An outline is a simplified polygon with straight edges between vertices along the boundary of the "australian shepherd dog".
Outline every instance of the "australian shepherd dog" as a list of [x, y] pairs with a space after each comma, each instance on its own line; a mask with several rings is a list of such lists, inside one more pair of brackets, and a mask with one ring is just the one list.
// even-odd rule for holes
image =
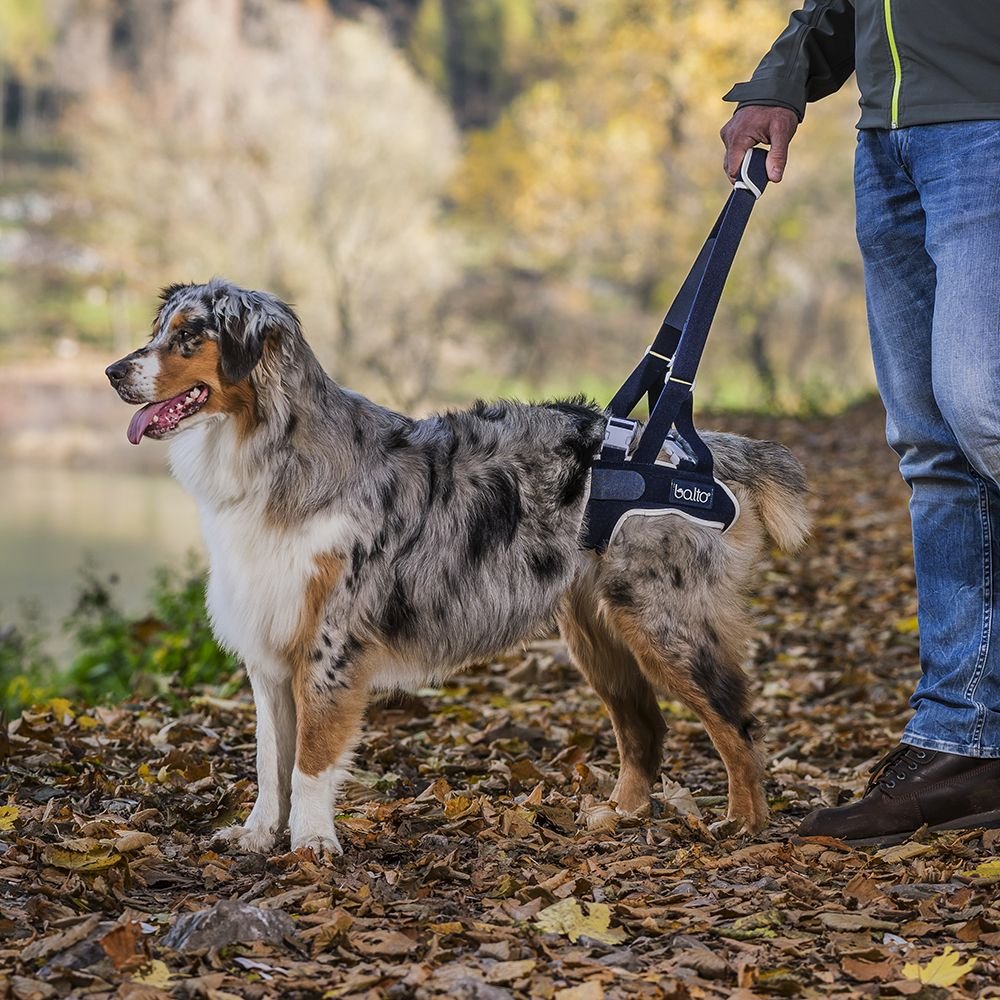
[[746, 594], [755, 565], [770, 540], [786, 551], [800, 546], [808, 530], [803, 469], [783, 446], [725, 434], [707, 434], [718, 473], [738, 499], [742, 514], [727, 533], [671, 516], [628, 518], [602, 557], [581, 547], [592, 459], [602, 443], [608, 415], [581, 400], [539, 403], [493, 402], [416, 421], [336, 384], [318, 363], [291, 308], [272, 295], [214, 280], [204, 285], [175, 285], [165, 289], [150, 342], [107, 368], [107, 377], [124, 402], [143, 405], [131, 419], [127, 437], [169, 440], [171, 469], [198, 503], [210, 565], [207, 599], [216, 637], [245, 662], [256, 704], [258, 796], [246, 822], [220, 835], [245, 851], [269, 851], [288, 828], [293, 849], [341, 852], [334, 822], [336, 794], [360, 738], [365, 707], [374, 692], [425, 685], [559, 625], [572, 658], [605, 703], [613, 724], [621, 764], [612, 806], [630, 817], [648, 811], [666, 732], [656, 693], [668, 692], [698, 715], [728, 769], [729, 817], [758, 832], [768, 821], [762, 764], [742, 661], [751, 624]]

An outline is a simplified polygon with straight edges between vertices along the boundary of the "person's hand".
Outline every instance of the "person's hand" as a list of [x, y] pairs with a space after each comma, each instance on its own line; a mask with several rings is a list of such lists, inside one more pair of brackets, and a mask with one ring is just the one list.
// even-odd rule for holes
[[738, 110], [722, 129], [720, 134], [726, 148], [724, 167], [731, 181], [738, 179], [741, 165], [747, 150], [762, 142], [770, 147], [766, 161], [768, 180], [776, 183], [781, 180], [787, 159], [788, 145], [798, 126], [798, 115], [788, 108], [757, 105], [749, 105]]

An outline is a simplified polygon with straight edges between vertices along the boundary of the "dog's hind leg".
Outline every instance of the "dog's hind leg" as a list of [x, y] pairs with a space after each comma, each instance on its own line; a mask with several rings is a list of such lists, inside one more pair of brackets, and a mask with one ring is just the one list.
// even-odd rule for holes
[[665, 724], [654, 693], [630, 651], [609, 629], [598, 610], [598, 594], [595, 588], [595, 573], [592, 569], [576, 582], [564, 600], [558, 615], [560, 630], [575, 663], [607, 707], [616, 737], [620, 761], [619, 779], [611, 796], [622, 815], [641, 815], [649, 811], [651, 788], [659, 773]]
[[703, 634], [687, 635], [679, 629], [666, 634], [647, 631], [642, 620], [629, 613], [618, 610], [611, 613], [622, 637], [634, 654], [645, 676], [656, 689], [671, 693], [698, 716], [721, 757], [727, 770], [729, 800], [728, 819], [741, 821], [748, 831], [757, 832], [767, 824], [768, 807], [763, 788], [764, 767], [760, 752], [754, 743], [755, 720], [752, 716], [746, 675], [716, 640]]
[[268, 853], [287, 826], [290, 806], [292, 769], [294, 760], [296, 727], [295, 710], [290, 679], [276, 679], [267, 673], [251, 670], [249, 674], [253, 691], [256, 711], [257, 775], [258, 795], [252, 810], [244, 824], [219, 830], [215, 839], [238, 844], [243, 850]]

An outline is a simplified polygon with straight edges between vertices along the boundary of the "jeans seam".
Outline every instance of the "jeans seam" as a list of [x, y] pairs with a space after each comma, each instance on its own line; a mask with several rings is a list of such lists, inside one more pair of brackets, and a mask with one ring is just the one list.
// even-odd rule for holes
[[908, 725], [904, 730], [900, 739], [901, 743], [923, 749], [985, 759], [1000, 759], [1000, 746], [975, 747], [970, 745], [949, 740], [943, 740], [923, 736], [916, 732]]
[[972, 746], [978, 749], [981, 742], [986, 718], [985, 706], [974, 700], [980, 682], [984, 673], [990, 647], [992, 628], [992, 542], [990, 524], [989, 498], [985, 482], [969, 464], [969, 472], [977, 486], [983, 543], [982, 556], [983, 567], [982, 594], [983, 608], [980, 646], [975, 666], [965, 692], [966, 698], [973, 703], [976, 713], [976, 720], [972, 736]]

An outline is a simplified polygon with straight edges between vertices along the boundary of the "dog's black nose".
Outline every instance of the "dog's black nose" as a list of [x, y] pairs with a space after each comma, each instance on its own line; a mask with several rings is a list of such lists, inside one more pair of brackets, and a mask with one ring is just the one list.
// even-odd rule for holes
[[113, 386], [122, 381], [128, 373], [128, 362], [124, 360], [119, 360], [106, 368], [106, 374]]

